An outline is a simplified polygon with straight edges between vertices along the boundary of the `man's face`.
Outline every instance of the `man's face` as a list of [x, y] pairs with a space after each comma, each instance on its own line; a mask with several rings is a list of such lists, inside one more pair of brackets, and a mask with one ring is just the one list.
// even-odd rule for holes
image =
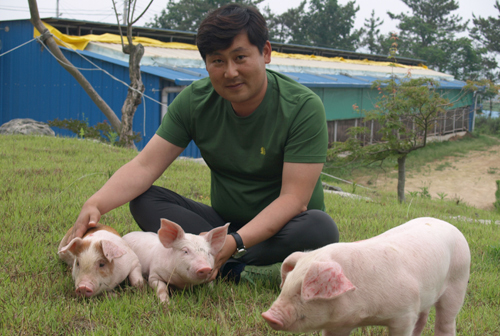
[[232, 45], [228, 49], [222, 50], [218, 50], [206, 56], [206, 68], [209, 74], [210, 79], [214, 88], [219, 95], [231, 102], [233, 108], [238, 115], [243, 116], [249, 115], [257, 108], [264, 98], [267, 88], [267, 77], [265, 68], [265, 64], [270, 63], [271, 57], [271, 46], [268, 40], [261, 54], [256, 46], [250, 43], [246, 32], [242, 32], [234, 38]]

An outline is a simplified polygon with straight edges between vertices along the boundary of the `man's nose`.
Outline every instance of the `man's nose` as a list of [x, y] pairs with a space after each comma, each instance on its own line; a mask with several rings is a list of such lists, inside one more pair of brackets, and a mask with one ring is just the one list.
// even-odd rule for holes
[[238, 76], [238, 69], [237, 65], [233, 62], [228, 62], [224, 74], [225, 78], [233, 78]]

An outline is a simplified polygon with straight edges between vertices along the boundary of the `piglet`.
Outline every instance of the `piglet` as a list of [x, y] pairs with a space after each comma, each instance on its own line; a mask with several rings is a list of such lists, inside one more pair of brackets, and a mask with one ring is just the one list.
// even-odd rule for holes
[[166, 219], [161, 219], [161, 227], [157, 233], [145, 232], [131, 232], [123, 237], [138, 256], [142, 266], [142, 273], [148, 280], [149, 285], [155, 289], [161, 302], [169, 303], [168, 285], [172, 285], [178, 288], [184, 288], [203, 283], [210, 279], [214, 265], [214, 258], [220, 251], [224, 245], [229, 224], [215, 228], [204, 235], [196, 235], [185, 233], [179, 225]]
[[141, 271], [141, 266], [137, 256], [121, 237], [115, 229], [98, 223], [98, 225], [88, 230], [82, 238], [74, 238], [68, 244], [68, 237], [73, 230], [70, 229], [60, 243], [58, 250], [58, 254], [61, 260], [72, 266], [72, 274], [75, 284], [77, 294], [89, 297], [96, 295], [104, 291], [110, 291], [123, 281], [128, 277], [132, 286], [137, 287], [141, 287], [144, 282]]
[[281, 270], [282, 276], [281, 293], [268, 311], [261, 314], [273, 329], [297, 332], [321, 330], [325, 336], [347, 336], [357, 327], [372, 325], [388, 326], [391, 336], [420, 336], [432, 306], [436, 307], [435, 335], [455, 335], [455, 319], [464, 301], [470, 270], [470, 251], [466, 240], [459, 230], [449, 223], [433, 218], [417, 218], [370, 239], [352, 243], [337, 243], [309, 252], [295, 252], [284, 260]]

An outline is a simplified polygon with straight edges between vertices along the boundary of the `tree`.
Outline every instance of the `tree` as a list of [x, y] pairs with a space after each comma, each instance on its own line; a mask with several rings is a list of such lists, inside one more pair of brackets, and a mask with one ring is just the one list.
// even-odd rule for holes
[[473, 13], [473, 22], [474, 26], [471, 31], [471, 36], [475, 39], [482, 43], [489, 51], [496, 52], [500, 52], [500, 4], [498, 0], [497, 0], [494, 6], [499, 12], [497, 18], [493, 17], [484, 18], [480, 17], [476, 17]]
[[121, 142], [127, 147], [135, 147], [133, 140], [134, 136], [132, 128], [133, 124], [133, 118], [137, 107], [141, 104], [145, 88], [142, 81], [140, 69], [140, 62], [144, 53], [144, 48], [140, 43], [134, 45], [132, 34], [133, 26], [145, 13], [154, 0], [151, 0], [143, 12], [134, 19], [137, 0], [126, 0], [128, 9], [124, 18], [126, 29], [126, 35], [128, 44], [124, 43], [123, 35], [116, 6], [115, 0], [112, 0], [114, 9], [116, 16], [120, 33], [122, 45], [122, 51], [129, 56], [129, 71], [130, 83], [126, 98], [122, 110], [122, 125], [119, 133]]
[[281, 15], [268, 14], [268, 20], [267, 20], [269, 31], [269, 35], [271, 40], [283, 43], [300, 43], [307, 40], [307, 31], [304, 24], [306, 0], [303, 0], [298, 7], [289, 9]]
[[[363, 111], [365, 115], [365, 122], [377, 121], [381, 128], [379, 132], [382, 136], [380, 142], [369, 145], [363, 146], [362, 135], [369, 134], [370, 130], [366, 127], [354, 127], [349, 130], [350, 137], [345, 143], [337, 144], [332, 153], [333, 155], [344, 152], [351, 153], [344, 159], [349, 162], [359, 161], [367, 163], [383, 161], [391, 157], [397, 158], [398, 168], [398, 177], [397, 192], [399, 202], [405, 202], [405, 163], [408, 154], [427, 145], [427, 134], [431, 130], [439, 117], [451, 103], [440, 93], [437, 80], [427, 78], [412, 78], [408, 76], [400, 80], [393, 78], [386, 80], [380, 80], [373, 83], [372, 88], [378, 90], [379, 96], [373, 110]], [[352, 106], [358, 111], [358, 106]]]
[[309, 43], [316, 46], [326, 47], [353, 51], [357, 48], [363, 29], [358, 30], [354, 29], [355, 13], [359, 11], [359, 6], [355, 6], [355, 1], [350, 1], [344, 6], [338, 4], [337, 0], [310, 0], [309, 10], [304, 20], [304, 24], [310, 40]]
[[235, 2], [253, 6], [256, 7], [264, 0], [209, 0], [181, 0], [179, 1], [169, 0], [165, 10], [164, 8], [160, 15], [155, 15], [153, 20], [146, 25], [153, 28], [160, 28], [176, 30], [196, 32], [200, 24], [208, 12], [227, 4]]
[[466, 79], [476, 74], [481, 68], [483, 51], [472, 46], [471, 40], [466, 37], [456, 38], [457, 34], [462, 34], [466, 32], [468, 21], [462, 23], [462, 17], [451, 13], [459, 8], [456, 0], [402, 0], [411, 10], [411, 14], [402, 13], [398, 14], [388, 13], [391, 18], [400, 21], [397, 27], [400, 31], [399, 52], [400, 56], [422, 59], [426, 61], [429, 67], [439, 71], [456, 75], [460, 79]]
[[119, 133], [121, 128], [121, 124], [120, 120], [113, 111], [93, 88], [91, 84], [87, 80], [80, 72], [80, 71], [69, 62], [59, 48], [56, 42], [42, 22], [39, 15], [38, 8], [36, 0], [28, 0], [30, 11], [31, 21], [33, 25], [40, 33], [44, 42], [49, 49], [55, 56], [59, 64], [74, 77], [87, 94], [108, 119], [111, 125], [116, 132]]
[[[470, 32], [470, 36], [489, 52], [492, 53], [500, 53], [500, 4], [497, 0], [494, 6], [499, 12], [497, 18], [493, 17], [484, 18], [480, 17], [476, 17], [473, 13], [473, 22], [474, 26]], [[483, 57], [482, 64], [482, 73], [480, 74], [481, 78], [486, 78], [492, 80], [499, 80], [500, 74], [494, 70], [496, 70], [498, 65], [494, 56], [492, 57]]]
[[375, 12], [376, 11], [372, 10], [371, 15], [369, 19], [365, 19], [364, 25], [365, 29], [360, 45], [366, 47], [371, 54], [381, 54], [382, 50], [381, 39], [383, 38], [380, 33], [380, 29], [377, 29], [385, 22], [379, 18], [381, 17], [375, 17]]
[[[30, 13], [31, 17], [31, 21], [34, 26], [42, 35], [47, 46], [56, 57], [59, 64], [73, 76], [109, 121], [112, 128], [120, 137], [119, 143], [127, 147], [135, 148], [134, 141], [137, 136], [133, 134], [132, 127], [132, 121], [135, 108], [132, 111], [130, 107], [125, 108], [125, 105], [136, 104], [141, 99], [136, 96], [139, 91], [141, 98], [144, 87], [140, 92], [140, 85], [133, 89], [134, 93], [132, 94], [130, 88], [122, 113], [122, 122], [114, 112], [93, 88], [84, 76], [66, 58], [57, 45], [53, 38], [43, 24], [40, 18], [36, 0], [29, 0]], [[133, 65], [130, 67], [137, 69], [134, 73], [134, 76], [137, 77], [137, 71], [140, 82], [140, 73], [138, 65], [144, 51], [142, 49], [142, 54], [136, 52], [133, 58], [131, 57]], [[132, 25], [135, 22], [129, 21], [130, 25], [127, 28], [131, 39]], [[128, 50], [132, 50], [134, 47], [127, 47]], [[133, 17], [133, 11], [131, 11], [131, 17]], [[129, 39], [129, 45], [133, 45], [132, 44]], [[141, 15], [142, 17], [147, 8]]]
[[275, 17], [273, 22], [270, 25], [270, 32], [271, 36], [278, 36], [281, 42], [341, 49], [348, 50], [354, 50], [357, 48], [363, 29], [358, 30], [354, 29], [354, 21], [356, 12], [359, 11], [359, 6], [355, 6], [355, 1], [350, 1], [344, 6], [338, 4], [338, 0], [310, 0], [309, 10], [305, 12], [306, 1], [303, 0], [297, 8], [292, 8], [281, 15]]

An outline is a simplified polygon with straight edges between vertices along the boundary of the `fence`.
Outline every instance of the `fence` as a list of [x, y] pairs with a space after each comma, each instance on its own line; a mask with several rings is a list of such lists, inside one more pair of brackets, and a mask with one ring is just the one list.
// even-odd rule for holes
[[[328, 121], [328, 131], [329, 143], [336, 142], [345, 142], [349, 137], [348, 131], [351, 127], [355, 127], [359, 126], [366, 127], [370, 130], [369, 135], [363, 135], [363, 144], [369, 144], [381, 141], [381, 136], [379, 133], [381, 126], [378, 122], [373, 120], [367, 122], [363, 122], [363, 118], [356, 118], [358, 119], [336, 120]], [[433, 126], [428, 131], [428, 136], [442, 135], [469, 130], [469, 123], [470, 105], [453, 109], [447, 111], [436, 119]], [[414, 126], [411, 120], [406, 123], [408, 128], [413, 128]]]

